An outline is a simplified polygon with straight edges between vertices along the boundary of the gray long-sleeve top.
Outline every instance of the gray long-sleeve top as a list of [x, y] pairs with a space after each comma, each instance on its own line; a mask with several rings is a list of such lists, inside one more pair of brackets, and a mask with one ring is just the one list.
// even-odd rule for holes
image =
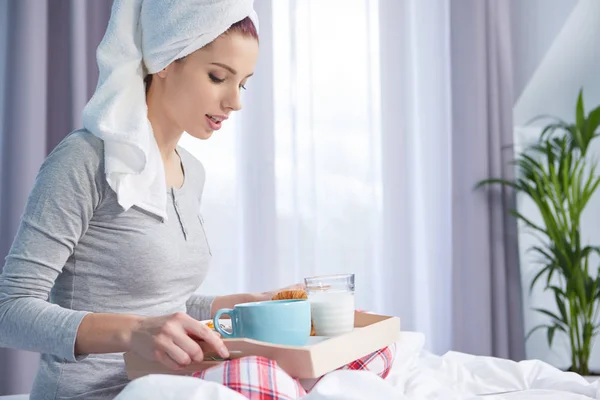
[[200, 204], [205, 178], [203, 165], [182, 148], [178, 148], [185, 174], [183, 188], [168, 190], [168, 218], [166, 222], [136, 207], [125, 211], [118, 205], [116, 195], [106, 182], [104, 171], [104, 147], [102, 141], [84, 129], [72, 133], [59, 144], [43, 163], [28, 201], [15, 239], [0, 276], [0, 347], [18, 348], [42, 353], [40, 365], [31, 395], [31, 400], [70, 399], [110, 399], [115, 397], [127, 383], [122, 354], [86, 355], [75, 357], [74, 348], [77, 331], [83, 317], [90, 312], [99, 312], [156, 316], [185, 311], [196, 319], [208, 319], [213, 298], [194, 294], [206, 276], [211, 256], [200, 212]]

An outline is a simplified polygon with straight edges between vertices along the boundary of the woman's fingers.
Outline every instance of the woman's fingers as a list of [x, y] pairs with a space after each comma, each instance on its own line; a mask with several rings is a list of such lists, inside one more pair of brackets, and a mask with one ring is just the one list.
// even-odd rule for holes
[[171, 315], [159, 317], [146, 317], [139, 326], [132, 330], [131, 349], [149, 360], [156, 360], [172, 370], [178, 370], [188, 365], [193, 361], [199, 362], [204, 359], [204, 351], [198, 342], [193, 339], [194, 337], [203, 341], [209, 347], [216, 350], [221, 357], [228, 358], [229, 352], [220, 336], [204, 324], [194, 319], [185, 313], [176, 313]]
[[187, 333], [199, 338], [203, 340], [218, 352], [219, 355], [224, 358], [229, 358], [229, 352], [220, 336], [216, 334], [213, 330], [209, 328], [205, 325], [198, 321], [190, 317], [184, 322], [183, 327]]
[[160, 362], [168, 368], [176, 371], [182, 369], [184, 366], [190, 363], [183, 363], [179, 361], [176, 361], [177, 359], [182, 360], [185, 358], [180, 354], [186, 355], [183, 351], [175, 345], [173, 343], [173, 347], [165, 351], [160, 351], [156, 358]]
[[190, 358], [190, 360], [196, 362], [200, 362], [204, 360], [204, 353], [202, 349], [198, 343], [188, 336], [184, 330], [182, 335], [174, 339], [174, 344], [184, 351]]

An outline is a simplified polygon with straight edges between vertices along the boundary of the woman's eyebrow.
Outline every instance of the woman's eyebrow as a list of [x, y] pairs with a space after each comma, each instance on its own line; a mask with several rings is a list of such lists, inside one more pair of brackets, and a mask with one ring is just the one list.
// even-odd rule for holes
[[[213, 65], [218, 66], [220, 67], [227, 70], [228, 71], [232, 74], [235, 75], [237, 75], [237, 71], [235, 70], [231, 67], [225, 64], [214, 62], [210, 64]], [[253, 73], [249, 74], [246, 78], [247, 78], [253, 75]]]

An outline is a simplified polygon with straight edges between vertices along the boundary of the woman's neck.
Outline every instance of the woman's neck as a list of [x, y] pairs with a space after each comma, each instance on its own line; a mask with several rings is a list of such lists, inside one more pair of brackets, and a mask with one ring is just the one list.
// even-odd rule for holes
[[148, 114], [148, 118], [151, 124], [158, 147], [164, 162], [167, 166], [173, 157], [178, 157], [176, 153], [176, 147], [183, 133], [183, 131], [174, 124], [172, 120], [168, 116], [165, 109], [159, 103], [153, 93], [152, 88], [150, 88], [147, 96]]

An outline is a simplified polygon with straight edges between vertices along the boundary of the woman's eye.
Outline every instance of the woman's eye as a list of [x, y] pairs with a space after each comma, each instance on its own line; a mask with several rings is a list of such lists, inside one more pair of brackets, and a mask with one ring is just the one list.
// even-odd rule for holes
[[239, 87], [244, 90], [247, 90], [244, 84], [240, 84]]
[[220, 83], [224, 82], [225, 79], [218, 78], [218, 77], [211, 73], [209, 73], [209, 78], [215, 83]]

